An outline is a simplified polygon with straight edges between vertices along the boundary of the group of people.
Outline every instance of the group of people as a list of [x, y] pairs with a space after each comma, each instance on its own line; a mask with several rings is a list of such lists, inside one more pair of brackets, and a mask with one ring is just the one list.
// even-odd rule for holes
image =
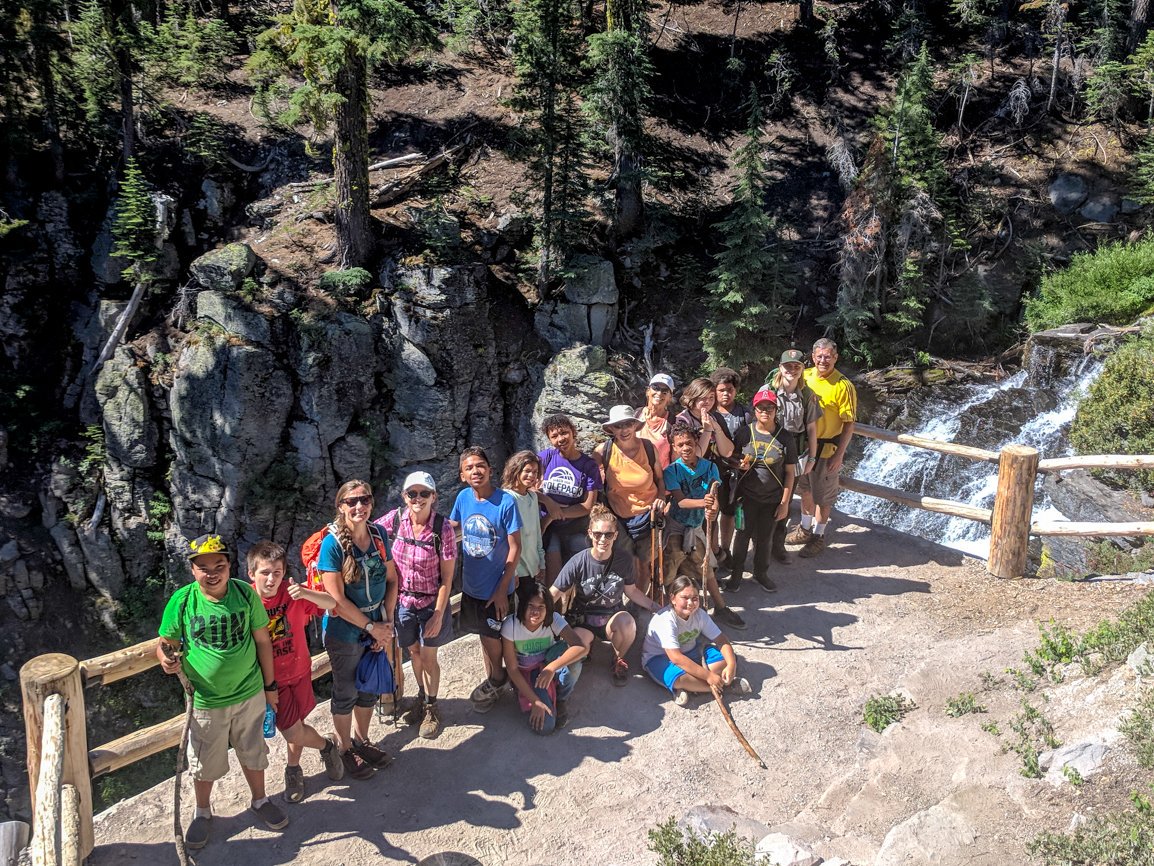
[[[746, 407], [736, 401], [741, 377], [727, 367], [687, 383], [680, 395], [681, 412], [673, 414], [674, 380], [662, 372], [650, 378], [644, 407], [614, 406], [603, 426], [609, 437], [589, 454], [580, 451], [575, 423], [565, 415], [550, 415], [540, 426], [549, 448], [513, 454], [496, 485], [485, 449], [469, 446], [459, 457], [461, 488], [447, 516], [438, 513], [438, 485], [428, 472], [412, 472], [403, 483], [403, 504], [373, 520], [374, 492], [365, 480], [348, 480], [336, 491], [334, 520], [301, 548], [312, 580], [307, 587], [287, 579], [287, 551], [272, 541], [257, 542], [246, 553], [248, 583], [230, 578], [231, 553], [222, 537], [208, 534], [188, 543], [193, 583], [172, 594], [161, 619], [157, 656], [166, 673], [184, 672], [195, 690], [188, 753], [197, 807], [184, 839], [190, 848], [202, 847], [210, 837], [212, 783], [227, 772], [227, 748], [232, 744], [252, 793], [252, 810], [272, 830], [287, 825], [287, 815], [264, 792], [269, 717], [286, 740], [285, 801], [298, 802], [306, 795], [300, 763], [304, 748], [318, 749], [329, 779], [365, 779], [392, 761], [368, 736], [372, 713], [381, 696], [361, 671], [382, 652], [399, 668], [398, 646], [409, 654], [417, 693], [399, 715], [428, 739], [440, 734], [438, 649], [455, 634], [450, 597], [460, 566], [460, 627], [479, 634], [484, 678], [469, 696], [475, 712], [488, 712], [508, 690], [514, 692], [533, 732], [546, 734], [566, 725], [569, 699], [596, 643], [609, 645], [611, 682], [624, 687], [630, 676], [626, 655], [637, 640], [640, 613], [650, 614], [640, 657], [646, 673], [684, 707], [693, 693], [728, 688], [750, 692], [722, 626], [744, 630], [746, 623], [724, 600], [741, 587], [750, 546], [753, 550], [752, 580], [765, 591], [776, 591], [769, 560], [788, 562], [787, 544], [799, 545], [802, 558], [821, 553], [856, 412], [854, 386], [836, 370], [837, 346], [824, 338], [814, 344], [810, 369], [801, 350], [789, 349]], [[305, 721], [315, 704], [305, 625], [318, 614], [324, 616], [324, 644], [331, 662], [333, 734], [325, 738]], [[790, 532], [786, 526], [794, 491], [802, 496], [802, 518]], [[704, 593], [713, 602], [712, 616], [703, 608]]]

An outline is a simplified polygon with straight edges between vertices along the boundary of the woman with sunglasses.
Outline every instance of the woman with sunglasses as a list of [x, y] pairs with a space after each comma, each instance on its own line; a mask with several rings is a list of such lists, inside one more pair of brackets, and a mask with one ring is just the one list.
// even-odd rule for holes
[[437, 649], [453, 638], [450, 598], [456, 560], [456, 537], [451, 523], [435, 511], [437, 498], [435, 481], [429, 473], [417, 471], [408, 475], [403, 484], [404, 507], [394, 509], [375, 521], [389, 534], [399, 585], [395, 619], [398, 644], [409, 652], [419, 693], [402, 714], [401, 720], [408, 725], [420, 724], [419, 734], [422, 738], [434, 739], [442, 728], [437, 702], [440, 676]]
[[588, 535], [593, 546], [576, 554], [563, 567], [551, 591], [558, 602], [568, 592], [573, 592], [568, 614], [576, 635], [589, 654], [595, 640], [609, 640], [614, 653], [612, 680], [615, 686], [625, 686], [630, 672], [624, 657], [636, 639], [637, 627], [634, 618], [625, 608], [625, 596], [640, 608], [654, 613], [656, 605], [636, 586], [633, 555], [623, 550], [615, 549], [615, 542], [619, 533], [617, 521], [612, 512], [602, 504], [596, 504], [590, 514]]
[[660, 466], [663, 471], [672, 461], [671, 437], [671, 417], [669, 409], [672, 403], [674, 384], [672, 377], [664, 373], [657, 373], [651, 378], [646, 391], [646, 403], [635, 415], [643, 424], [638, 433], [639, 438], [646, 439], [654, 445]]

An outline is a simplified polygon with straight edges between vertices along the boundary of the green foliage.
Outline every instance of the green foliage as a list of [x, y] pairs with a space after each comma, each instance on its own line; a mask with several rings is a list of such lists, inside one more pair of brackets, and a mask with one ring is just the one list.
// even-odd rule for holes
[[[1107, 359], [1101, 374], [1080, 402], [1070, 429], [1070, 440], [1078, 454], [1154, 454], [1154, 378], [1150, 375], [1154, 366], [1154, 329], [1147, 328], [1143, 334], [1122, 344]], [[1154, 493], [1154, 470], [1095, 470], [1095, 475], [1138, 492]], [[1154, 274], [1148, 279], [1154, 292]]]
[[445, 0], [437, 7], [437, 17], [450, 32], [450, 36], [445, 40], [447, 49], [464, 54], [477, 43], [490, 51], [500, 50], [513, 28], [512, 14], [516, 10], [511, 4], [495, 3], [484, 0]]
[[1038, 297], [1026, 300], [1026, 320], [1031, 330], [1041, 330], [1074, 322], [1093, 322], [1125, 326], [1154, 307], [1154, 240], [1146, 239], [1133, 244], [1119, 242], [1105, 245], [1092, 252], [1074, 254], [1068, 267], [1044, 278]]
[[1028, 778], [1040, 778], [1042, 774], [1039, 764], [1039, 746], [1054, 749], [1061, 744], [1055, 737], [1052, 725], [1038, 709], [1023, 698], [1021, 705], [1021, 711], [1009, 722], [1009, 728], [1016, 738], [1005, 745], [1006, 749], [1017, 754], [1023, 763], [1019, 773]]
[[78, 464], [79, 473], [89, 479], [99, 478], [103, 470], [106, 459], [106, 452], [103, 428], [99, 425], [88, 425], [81, 434], [84, 445], [84, 453]]
[[154, 491], [147, 505], [147, 536], [150, 542], [163, 545], [165, 539], [165, 531], [173, 510], [172, 502], [163, 491]]
[[678, 827], [675, 819], [671, 818], [648, 832], [649, 850], [658, 855], [658, 866], [755, 866], [754, 847], [751, 842], [738, 836], [732, 831], [722, 834], [712, 834], [706, 840], [696, 834]]
[[195, 112], [190, 119], [188, 128], [180, 140], [186, 155], [202, 163], [210, 170], [223, 167], [227, 162], [227, 129], [224, 123], [213, 115], [203, 112]]
[[108, 15], [101, 0], [82, 0], [79, 13], [69, 30], [73, 48], [72, 52], [84, 115], [90, 128], [99, 129], [105, 125], [110, 106], [117, 97], [117, 89], [120, 75], [115, 54], [116, 44], [134, 41], [134, 36], [126, 31]]
[[1032, 692], [1037, 689], [1038, 684], [1037, 680], [1032, 677], [1027, 673], [1019, 669], [1010, 667], [1006, 669], [1005, 673], [1009, 674], [1012, 680], [1013, 687], [1019, 691], [1026, 692]]
[[130, 262], [123, 275], [129, 279], [146, 279], [145, 265], [157, 259], [157, 244], [156, 206], [153, 201], [149, 186], [135, 159], [128, 159], [121, 185], [112, 226], [113, 254]]
[[373, 281], [372, 274], [363, 268], [352, 268], [344, 270], [326, 271], [319, 279], [317, 284], [319, 289], [333, 295], [340, 296], [356, 295], [368, 287]]
[[1041, 833], [1027, 845], [1027, 852], [1047, 866], [1146, 866], [1154, 862], [1154, 808], [1148, 798], [1134, 791], [1130, 796], [1134, 809], [1094, 817], [1071, 833]]
[[1113, 540], [1102, 540], [1088, 544], [1087, 563], [1094, 574], [1113, 575], [1154, 570], [1154, 544], [1146, 543], [1134, 551], [1121, 548]]
[[199, 18], [190, 11], [182, 16], [173, 9], [157, 27], [144, 20], [139, 25], [141, 41], [139, 53], [145, 81], [184, 87], [211, 87], [223, 84], [232, 56], [236, 53], [238, 40], [234, 31], [227, 22], [213, 18]]
[[868, 699], [863, 708], [863, 719], [866, 725], [880, 734], [890, 725], [901, 720], [906, 714], [917, 708], [916, 704], [898, 693], [897, 695], [876, 695]]
[[1138, 704], [1127, 717], [1123, 719], [1119, 729], [1128, 739], [1138, 761], [1141, 766], [1147, 769], [1154, 769], [1154, 689], [1146, 687]]
[[1127, 82], [1127, 67], [1122, 63], [1115, 61], [1106, 61], [1096, 67], [1087, 82], [1086, 97], [1088, 107], [1091, 113], [1100, 120], [1113, 126], [1118, 126], [1119, 116], [1125, 106], [1129, 89]]
[[0, 239], [2, 239], [12, 232], [28, 224], [27, 220], [9, 218], [3, 211], [0, 211]]
[[973, 693], [964, 692], [946, 701], [945, 714], [950, 717], [960, 717], [968, 714], [987, 713], [987, 708], [978, 702]]
[[1051, 622], [1049, 627], [1039, 625], [1041, 643], [1036, 651], [1025, 651], [1025, 661], [1036, 676], [1048, 676], [1056, 682], [1062, 679], [1057, 666], [1070, 664], [1079, 658], [1079, 637], [1064, 626]]

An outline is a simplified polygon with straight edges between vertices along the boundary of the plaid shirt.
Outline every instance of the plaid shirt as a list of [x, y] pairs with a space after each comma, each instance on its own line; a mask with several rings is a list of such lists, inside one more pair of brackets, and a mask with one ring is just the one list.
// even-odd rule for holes
[[[451, 522], [445, 518], [441, 536], [441, 555], [439, 559], [434, 546], [433, 516], [419, 534], [415, 536], [408, 507], [391, 511], [374, 521], [390, 534], [390, 548], [399, 577], [398, 604], [411, 609], [423, 608], [434, 604], [441, 583], [440, 560], [453, 560], [456, 556], [456, 538]], [[396, 534], [392, 536], [392, 528], [397, 511], [401, 512]]]

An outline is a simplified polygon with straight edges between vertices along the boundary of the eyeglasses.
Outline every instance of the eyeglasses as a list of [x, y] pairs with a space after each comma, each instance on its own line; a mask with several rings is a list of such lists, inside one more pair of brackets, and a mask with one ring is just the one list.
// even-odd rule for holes
[[776, 405], [772, 403], [760, 403], [754, 407], [754, 411], [757, 412], [771, 413], [776, 411]]
[[341, 504], [349, 508], [353, 508], [362, 505], [368, 505], [372, 503], [373, 499], [372, 495], [360, 495], [362, 496], [348, 497], [342, 500]]
[[410, 501], [423, 500], [427, 500], [433, 496], [433, 492], [426, 490], [409, 490], [404, 494]]
[[613, 538], [617, 535], [617, 531], [600, 532], [602, 531], [591, 531], [590, 536], [595, 540], [604, 540]]

